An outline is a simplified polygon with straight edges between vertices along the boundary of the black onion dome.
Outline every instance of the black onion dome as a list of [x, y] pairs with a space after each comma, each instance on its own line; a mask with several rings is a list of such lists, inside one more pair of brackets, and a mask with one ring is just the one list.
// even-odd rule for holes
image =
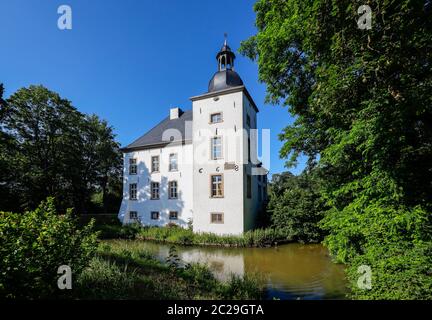
[[230, 69], [224, 69], [226, 70], [219, 71], [215, 73], [209, 83], [208, 90], [208, 92], [212, 92], [230, 88], [232, 87], [241, 86], [243, 85], [243, 82], [238, 73]]

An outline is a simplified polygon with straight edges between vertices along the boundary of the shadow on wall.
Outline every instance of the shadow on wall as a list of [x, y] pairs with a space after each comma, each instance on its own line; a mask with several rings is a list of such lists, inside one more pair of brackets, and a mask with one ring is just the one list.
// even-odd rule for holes
[[[125, 157], [123, 169], [123, 197], [118, 217], [121, 222], [126, 223], [136, 222], [129, 217], [129, 211], [136, 211], [138, 216], [138, 221], [143, 225], [151, 225], [162, 226], [171, 222], [183, 227], [187, 227], [188, 223], [187, 217], [182, 217], [182, 213], [185, 216], [184, 207], [183, 193], [179, 190], [181, 186], [178, 179], [173, 179], [177, 181], [177, 199], [169, 199], [169, 179], [165, 176], [160, 177], [160, 174], [151, 174], [149, 169], [142, 160], [137, 163], [137, 175], [129, 175], [129, 157]], [[159, 199], [155, 200], [151, 199], [151, 182], [159, 182]], [[136, 200], [130, 200], [130, 184], [137, 183], [137, 195]], [[169, 219], [169, 211], [176, 211], [178, 214], [178, 219]], [[159, 220], [151, 220], [151, 211], [159, 212]], [[176, 173], [181, 177], [181, 170]]]

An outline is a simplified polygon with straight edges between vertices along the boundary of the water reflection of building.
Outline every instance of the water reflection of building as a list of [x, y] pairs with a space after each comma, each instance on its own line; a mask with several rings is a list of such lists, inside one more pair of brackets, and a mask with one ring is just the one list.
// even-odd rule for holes
[[227, 254], [226, 251], [219, 250], [215, 250], [207, 251], [200, 249], [190, 249], [192, 250], [187, 250], [180, 253], [180, 258], [184, 261], [188, 263], [199, 262], [197, 263], [205, 264], [209, 267], [217, 278], [224, 280], [230, 277], [231, 273], [239, 276], [243, 276], [245, 272], [245, 266], [243, 254], [239, 253], [234, 254], [234, 253]]

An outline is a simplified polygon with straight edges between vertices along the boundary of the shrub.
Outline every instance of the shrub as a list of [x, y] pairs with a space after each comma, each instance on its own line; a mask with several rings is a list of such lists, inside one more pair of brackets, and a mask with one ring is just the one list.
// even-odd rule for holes
[[39, 298], [54, 297], [55, 293], [61, 294], [57, 286], [57, 280], [59, 276], [57, 272], [59, 266], [66, 265], [71, 267], [73, 275], [78, 275], [88, 264], [97, 247], [97, 235], [93, 230], [93, 222], [81, 229], [78, 228], [76, 220], [72, 218], [71, 210], [67, 211], [65, 215], [57, 215], [53, 202], [53, 198], [48, 198], [46, 202], [42, 202], [36, 210], [26, 212], [22, 214], [6, 212], [0, 212], [0, 259], [1, 263], [0, 278], [0, 296], [10, 298]]

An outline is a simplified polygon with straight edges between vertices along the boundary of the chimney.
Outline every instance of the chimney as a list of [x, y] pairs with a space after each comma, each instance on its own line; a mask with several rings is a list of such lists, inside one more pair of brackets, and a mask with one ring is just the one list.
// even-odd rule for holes
[[170, 120], [176, 119], [180, 117], [183, 112], [180, 108], [176, 107], [175, 108], [171, 108], [170, 111]]

